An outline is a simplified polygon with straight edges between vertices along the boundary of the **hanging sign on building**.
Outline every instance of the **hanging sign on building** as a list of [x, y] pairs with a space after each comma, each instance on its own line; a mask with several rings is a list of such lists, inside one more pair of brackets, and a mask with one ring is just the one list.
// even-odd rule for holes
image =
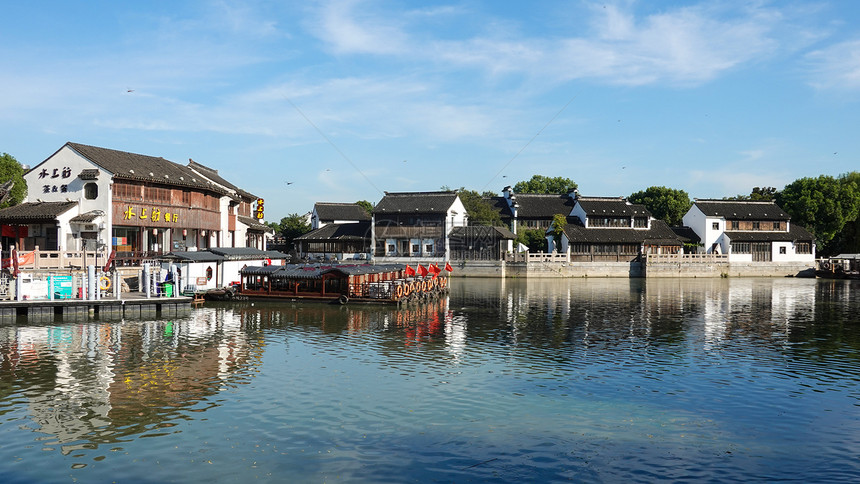
[[130, 220], [138, 219], [143, 220], [149, 220], [152, 222], [156, 222], [179, 223], [179, 213], [162, 212], [158, 207], [145, 208], [128, 206], [126, 210], [123, 213], [123, 220]]
[[255, 217], [260, 220], [264, 218], [264, 199], [260, 198], [257, 201], [256, 209], [255, 213]]

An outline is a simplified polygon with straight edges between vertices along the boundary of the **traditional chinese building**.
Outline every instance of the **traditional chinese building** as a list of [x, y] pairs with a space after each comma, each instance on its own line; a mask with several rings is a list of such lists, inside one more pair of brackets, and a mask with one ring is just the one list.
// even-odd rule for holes
[[0, 219], [5, 235], [13, 234], [19, 248], [26, 251], [38, 245], [42, 250], [116, 250], [118, 259], [139, 259], [173, 251], [205, 249], [211, 247], [255, 247], [264, 250], [266, 227], [256, 219], [262, 217], [262, 200], [222, 179], [216, 171], [192, 161], [187, 167], [161, 158], [69, 142], [24, 175], [28, 185], [28, 197], [26, 203], [0, 211]]

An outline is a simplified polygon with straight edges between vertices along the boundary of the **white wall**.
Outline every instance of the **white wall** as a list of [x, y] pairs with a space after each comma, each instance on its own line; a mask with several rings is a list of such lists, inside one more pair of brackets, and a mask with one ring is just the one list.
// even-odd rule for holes
[[569, 215], [578, 217], [582, 222], [587, 229], [588, 225], [587, 216], [581, 205], [577, 202], [574, 206]]
[[[105, 215], [91, 222], [98, 226], [104, 225], [104, 229], [98, 229], [100, 240], [109, 247], [111, 243], [112, 225], [112, 174], [102, 169], [74, 151], [70, 146], [65, 146], [23, 176], [29, 188], [26, 201], [33, 202], [40, 200], [49, 202], [73, 201], [78, 202], [78, 209], [72, 209], [58, 217], [58, 244], [61, 250], [79, 250], [81, 246], [81, 238], [73, 239], [75, 246], [69, 246], [69, 235], [79, 227], [70, 227], [69, 220], [77, 215], [100, 209]], [[91, 200], [84, 197], [84, 186], [89, 183], [95, 183], [98, 188], [97, 198]], [[81, 180], [78, 175], [85, 169], [98, 169], [100, 173], [96, 180]], [[45, 190], [46, 184], [48, 188], [47, 194]], [[55, 186], [58, 191], [53, 191]]]

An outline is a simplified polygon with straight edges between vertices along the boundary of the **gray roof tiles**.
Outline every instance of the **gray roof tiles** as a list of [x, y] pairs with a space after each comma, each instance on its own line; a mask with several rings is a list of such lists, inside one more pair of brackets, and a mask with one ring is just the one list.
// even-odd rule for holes
[[347, 203], [317, 202], [314, 207], [320, 220], [323, 221], [333, 221], [338, 220], [345, 221], [349, 220], [360, 221], [367, 221], [371, 220], [371, 215], [362, 207], [355, 203]]
[[445, 214], [457, 198], [457, 193], [452, 191], [443, 191], [439, 192], [410, 192], [388, 193], [383, 197], [373, 210], [373, 214], [415, 213], [416, 214]]
[[693, 203], [707, 216], [720, 217], [731, 220], [789, 220], [790, 216], [777, 205], [773, 202], [745, 201], [717, 200], [697, 200]]
[[369, 221], [364, 222], [337, 224], [329, 224], [295, 238], [295, 240], [309, 241], [332, 240], [365, 240], [369, 241], [371, 236], [371, 225]]
[[561, 195], [555, 194], [515, 194], [513, 197], [514, 201], [517, 206], [517, 219], [551, 219], [557, 214], [569, 215], [574, 205], [574, 200], [566, 194]]
[[0, 222], [17, 224], [26, 223], [52, 222], [60, 215], [77, 206], [77, 202], [71, 201], [64, 202], [26, 202], [0, 210]]
[[610, 216], [623, 216], [627, 217], [632, 216], [650, 216], [651, 214], [644, 205], [636, 204], [630, 204], [623, 198], [580, 197], [579, 197], [576, 201], [580, 205], [587, 215]]
[[207, 190], [221, 194], [227, 194], [224, 189], [206, 180], [186, 167], [162, 158], [69, 142], [65, 144], [93, 163], [112, 173], [114, 178], [160, 183], [168, 185], [181, 186]]
[[644, 243], [648, 242], [666, 245], [671, 242], [681, 245], [681, 240], [666, 223], [660, 220], [652, 220], [650, 229], [616, 228], [588, 228], [575, 224], [569, 224], [565, 226], [564, 231], [570, 241], [574, 243]]

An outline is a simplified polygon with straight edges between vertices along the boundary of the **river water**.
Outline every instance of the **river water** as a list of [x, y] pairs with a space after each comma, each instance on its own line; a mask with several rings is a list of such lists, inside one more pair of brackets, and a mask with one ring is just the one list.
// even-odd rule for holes
[[0, 328], [0, 482], [480, 482], [777, 481], [858, 482], [860, 471], [860, 282], [799, 279], [693, 279], [689, 280], [587, 279], [542, 281], [454, 279], [449, 299], [412, 309], [258, 303], [208, 305], [181, 319], [152, 321], [21, 323]]

